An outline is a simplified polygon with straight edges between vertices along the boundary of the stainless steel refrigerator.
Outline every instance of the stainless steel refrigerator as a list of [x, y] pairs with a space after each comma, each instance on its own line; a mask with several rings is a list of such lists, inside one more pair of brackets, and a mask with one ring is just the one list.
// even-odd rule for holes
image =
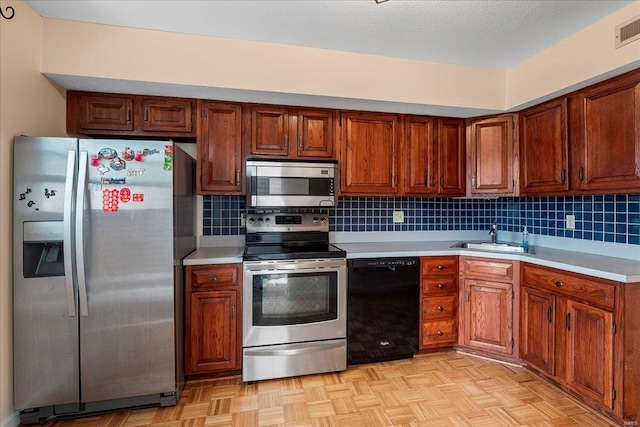
[[194, 159], [170, 141], [117, 140], [14, 137], [14, 406], [21, 411], [21, 423], [27, 424], [57, 417], [66, 417], [123, 408], [154, 405], [166, 406], [175, 404], [184, 385], [183, 336], [184, 277], [180, 261], [195, 248]]

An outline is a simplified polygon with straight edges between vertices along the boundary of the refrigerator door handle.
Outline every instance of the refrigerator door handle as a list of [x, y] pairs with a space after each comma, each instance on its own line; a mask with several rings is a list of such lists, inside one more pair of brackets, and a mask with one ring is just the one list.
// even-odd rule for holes
[[80, 151], [79, 163], [78, 184], [76, 196], [75, 238], [76, 242], [75, 248], [76, 258], [76, 265], [79, 294], [80, 315], [84, 317], [88, 316], [88, 305], [84, 258], [84, 211], [85, 199], [87, 188], [87, 173], [88, 155], [87, 151]]
[[76, 151], [69, 151], [68, 153], [65, 183], [65, 194], [63, 203], [64, 207], [63, 218], [63, 246], [65, 279], [65, 283], [68, 312], [69, 317], [76, 317], [76, 304], [74, 280], [73, 274], [72, 227], [72, 222], [74, 190]]

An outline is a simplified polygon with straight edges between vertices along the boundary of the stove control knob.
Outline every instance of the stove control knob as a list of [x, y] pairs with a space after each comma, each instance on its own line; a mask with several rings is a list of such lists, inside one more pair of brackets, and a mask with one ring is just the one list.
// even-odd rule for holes
[[265, 223], [268, 224], [269, 224], [271, 220], [268, 216], [266, 219], [265, 217]]
[[328, 220], [324, 217], [323, 216], [320, 220], [322, 224], [325, 224], [327, 221]]
[[249, 224], [254, 224], [255, 220], [254, 218], [249, 218], [248, 221]]
[[263, 222], [263, 220], [260, 216], [257, 221], [260, 226]]
[[319, 220], [318, 217], [314, 217], [313, 219], [313, 223], [316, 224], [320, 221]]

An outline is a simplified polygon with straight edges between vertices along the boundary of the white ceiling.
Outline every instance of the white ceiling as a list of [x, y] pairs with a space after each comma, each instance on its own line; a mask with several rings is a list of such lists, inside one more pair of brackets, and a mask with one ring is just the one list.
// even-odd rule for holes
[[[378, 4], [373, 0], [57, 0], [25, 0], [29, 5], [44, 17], [55, 18], [131, 27], [276, 43], [498, 69], [507, 69], [634, 1], [626, 0], [391, 0]], [[128, 82], [67, 76], [47, 75], [67, 89], [173, 96], [185, 96], [253, 102], [281, 103], [324, 107], [365, 109], [423, 114], [466, 116], [490, 112], [485, 110], [436, 111], [418, 106], [387, 103], [357, 105], [357, 101], [323, 97], [285, 96], [281, 94], [231, 91], [219, 88], [178, 88], [171, 85], [149, 87], [147, 82]]]
[[166, 0], [162, 1], [138, 0], [26, 0], [40, 15], [47, 17], [114, 25], [304, 46], [437, 62], [506, 69], [588, 26], [632, 2], [628, 0], [510, 0], [451, 0], [427, 1], [391, 0], [378, 4], [373, 0], [218, 0], [214, 1]]

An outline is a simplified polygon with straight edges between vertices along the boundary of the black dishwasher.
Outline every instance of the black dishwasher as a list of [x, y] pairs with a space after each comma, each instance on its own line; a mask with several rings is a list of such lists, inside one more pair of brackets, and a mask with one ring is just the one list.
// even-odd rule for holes
[[419, 257], [404, 258], [348, 259], [347, 363], [356, 364], [407, 358], [411, 358], [418, 348], [420, 285], [420, 272]]

